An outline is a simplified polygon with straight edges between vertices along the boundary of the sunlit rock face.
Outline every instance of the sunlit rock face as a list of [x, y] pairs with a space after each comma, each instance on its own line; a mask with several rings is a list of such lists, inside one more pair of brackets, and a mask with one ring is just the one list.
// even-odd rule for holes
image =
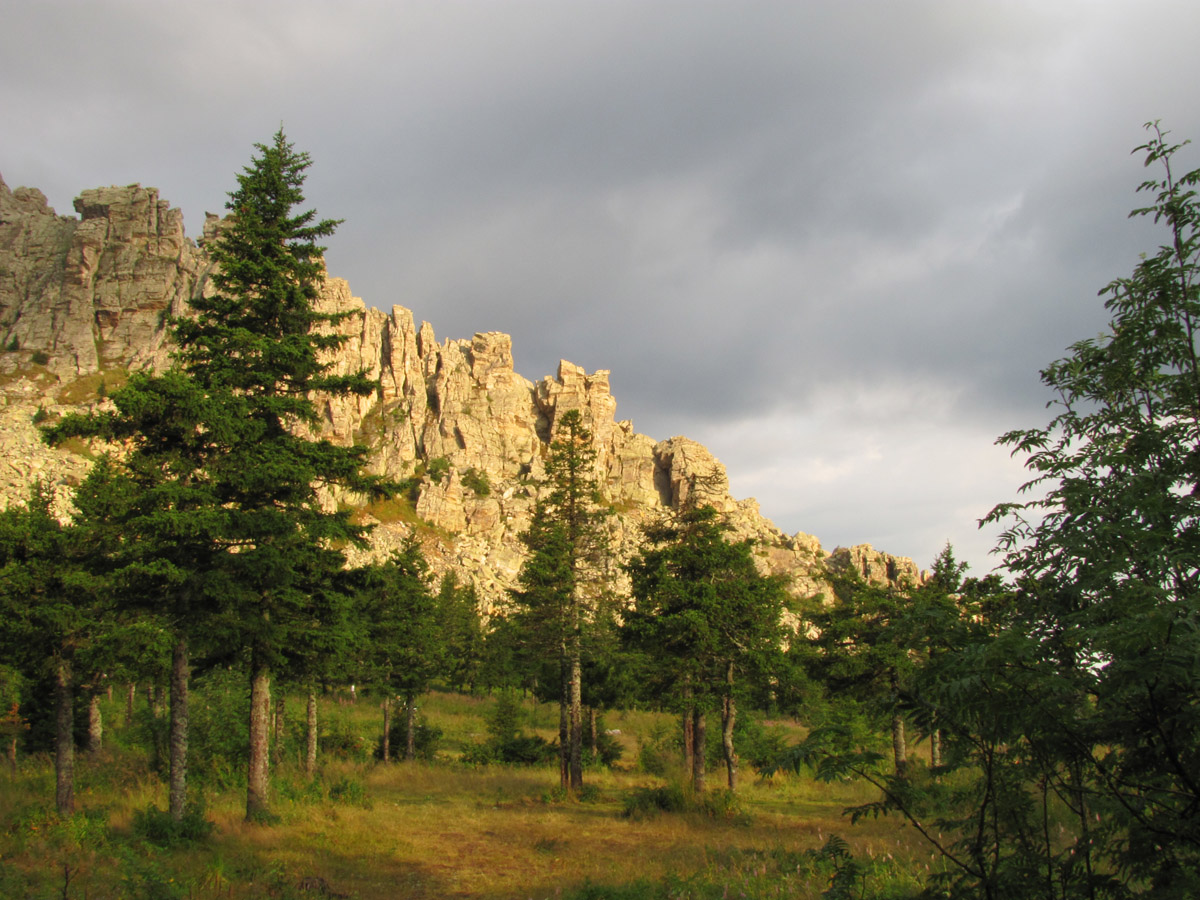
[[[620, 564], [640, 547], [642, 527], [688, 504], [710, 504], [723, 514], [737, 537], [753, 539], [762, 570], [787, 576], [796, 595], [829, 594], [828, 572], [851, 569], [871, 581], [917, 581], [921, 576], [912, 561], [860, 546], [825, 553], [817, 539], [802, 533], [787, 536], [761, 515], [756, 501], [733, 499], [724, 467], [705, 447], [682, 436], [659, 441], [636, 432], [629, 420], [618, 420], [606, 370], [589, 373], [564, 359], [555, 374], [533, 383], [514, 371], [511, 336], [493, 332], [439, 342], [430, 323], [416, 324], [410, 309], [395, 305], [389, 313], [364, 304], [341, 278], [326, 278], [319, 301], [322, 310], [346, 314], [335, 328], [346, 340], [329, 362], [337, 373], [365, 371], [380, 384], [374, 397], [316, 398], [323, 437], [370, 446], [372, 470], [412, 484], [404, 499], [365, 507], [360, 497], [330, 495], [327, 501], [359, 507], [362, 520], [375, 524], [371, 549], [352, 553], [356, 561], [386, 554], [415, 532], [437, 573], [453, 570], [476, 585], [488, 612], [502, 610], [524, 557], [518, 537], [528, 526], [557, 424], [566, 411], [579, 410], [595, 441], [597, 476], [612, 514], [607, 520], [616, 561], [611, 574], [620, 589]], [[141, 185], [86, 190], [74, 203], [78, 217], [57, 216], [38, 190], [9, 188], [0, 180], [0, 478], [0, 505], [22, 501], [35, 478], [57, 485], [65, 513], [70, 491], [90, 465], [77, 448], [52, 450], [40, 442], [34, 420], [105, 403], [103, 394], [131, 369], [161, 369], [170, 362], [169, 318], [188, 313], [188, 299], [207, 290], [212, 265], [203, 247], [221, 228], [221, 220], [210, 214], [199, 246], [185, 237], [182, 214]]]

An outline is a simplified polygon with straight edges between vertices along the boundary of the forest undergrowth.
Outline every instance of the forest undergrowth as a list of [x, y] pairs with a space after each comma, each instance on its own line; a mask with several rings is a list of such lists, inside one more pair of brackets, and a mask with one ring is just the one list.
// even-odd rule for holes
[[[274, 774], [273, 824], [244, 822], [244, 785], [238, 760], [222, 758], [236, 745], [217, 728], [199, 728], [192, 755], [197, 787], [185, 821], [176, 824], [164, 813], [167, 787], [154, 752], [154, 713], [143, 697], [128, 724], [123, 699], [102, 701], [106, 727], [102, 749], [77, 756], [77, 814], [65, 819], [55, 814], [53, 760], [45, 755], [23, 756], [0, 776], [0, 896], [7, 898], [247, 900], [254, 898], [652, 898], [911, 897], [937, 864], [914, 831], [889, 818], [850, 825], [841, 810], [874, 799], [870, 789], [858, 784], [823, 784], [801, 775], [779, 775], [769, 781], [746, 778], [736, 798], [711, 787], [702, 801], [686, 795], [682, 769], [664, 749], [675, 729], [670, 715], [640, 711], [608, 712], [604, 723], [622, 752], [614, 767], [589, 767], [581, 801], [568, 801], [560, 794], [554, 762], [529, 766], [469, 765], [460, 758], [487, 738], [487, 718], [495, 699], [434, 692], [421, 706], [422, 721], [437, 743], [421, 760], [383, 764], [377, 757], [381, 719], [377, 701], [327, 697], [320, 700], [322, 758], [315, 778], [304, 776], [302, 720], [286, 726]], [[558, 710], [524, 700], [524, 721], [530, 732], [551, 739]], [[223, 694], [213, 687], [195, 709], [219, 709]], [[303, 709], [298, 696], [285, 708]], [[800, 732], [786, 723], [776, 731]]]

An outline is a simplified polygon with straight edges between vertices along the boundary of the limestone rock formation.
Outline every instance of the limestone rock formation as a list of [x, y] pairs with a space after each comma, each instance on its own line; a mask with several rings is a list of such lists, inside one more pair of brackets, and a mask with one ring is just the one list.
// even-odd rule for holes
[[[764, 571], [787, 574], [797, 595], [826, 593], [829, 570], [852, 568], [871, 580], [920, 580], [913, 561], [876, 552], [866, 545], [826, 554], [815, 537], [785, 534], [760, 514], [756, 501], [733, 499], [724, 467], [705, 447], [682, 436], [656, 442], [617, 418], [607, 370], [590, 373], [564, 359], [555, 374], [534, 384], [514, 371], [510, 336], [493, 332], [438, 343], [430, 323], [417, 325], [410, 310], [397, 306], [388, 314], [354, 297], [344, 279], [326, 278], [319, 302], [323, 308], [350, 313], [337, 327], [346, 344], [329, 360], [340, 373], [364, 370], [381, 385], [372, 398], [316, 398], [326, 437], [371, 446], [373, 470], [411, 483], [410, 497], [364, 507], [359, 515], [376, 525], [370, 556], [382, 555], [416, 532], [436, 572], [452, 569], [476, 585], [489, 610], [503, 605], [524, 557], [518, 537], [528, 526], [555, 426], [565, 412], [579, 409], [596, 442], [598, 475], [614, 512], [608, 524], [618, 556], [625, 559], [638, 548], [641, 526], [691, 501], [712, 504], [727, 518], [737, 535], [755, 540], [757, 557]], [[205, 290], [211, 263], [202, 249], [184, 236], [182, 215], [141, 185], [86, 190], [74, 203], [80, 218], [57, 216], [38, 190], [8, 188], [0, 179], [0, 469], [0, 505], [20, 501], [38, 477], [68, 488], [86, 473], [87, 460], [69, 450], [52, 450], [40, 443], [33, 419], [104, 401], [102, 385], [118, 383], [124, 371], [167, 364], [167, 318], [187, 314], [187, 299]], [[204, 230], [208, 240], [222, 221], [210, 215]], [[360, 503], [359, 498], [341, 496], [328, 501]]]

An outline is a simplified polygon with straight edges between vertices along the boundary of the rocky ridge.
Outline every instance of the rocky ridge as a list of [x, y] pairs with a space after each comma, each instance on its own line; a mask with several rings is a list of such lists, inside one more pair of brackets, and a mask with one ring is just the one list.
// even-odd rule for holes
[[[555, 374], [533, 383], [514, 371], [510, 336], [494, 332], [438, 342], [428, 321], [417, 325], [410, 310], [396, 305], [389, 314], [364, 304], [341, 278], [325, 280], [320, 301], [323, 308], [351, 313], [337, 328], [348, 339], [331, 361], [341, 372], [364, 369], [381, 384], [374, 398], [317, 398], [325, 435], [338, 442], [362, 441], [372, 448], [372, 469], [416, 484], [410, 498], [364, 507], [361, 516], [376, 525], [370, 555], [382, 555], [416, 531], [436, 572], [452, 569], [476, 584], [489, 611], [502, 605], [524, 558], [518, 536], [528, 525], [555, 425], [564, 412], [578, 408], [595, 438], [599, 476], [614, 512], [608, 523], [618, 558], [627, 558], [638, 546], [641, 526], [692, 499], [710, 503], [723, 513], [738, 536], [753, 538], [763, 571], [787, 574], [797, 595], [825, 594], [830, 571], [850, 568], [875, 581], [920, 580], [914, 562], [861, 545], [825, 553], [816, 537], [783, 533], [761, 514], [756, 501], [732, 498], [724, 467], [701, 445], [682, 436], [660, 441], [635, 432], [629, 420], [618, 420], [606, 370], [589, 373], [564, 359]], [[23, 500], [37, 477], [59, 485], [64, 512], [70, 487], [89, 467], [83, 447], [52, 450], [40, 443], [34, 419], [103, 403], [104, 387], [119, 383], [129, 369], [163, 367], [169, 359], [166, 319], [187, 312], [187, 299], [205, 290], [212, 265], [202, 247], [221, 224], [211, 213], [198, 245], [185, 237], [182, 214], [141, 185], [85, 190], [74, 203], [78, 217], [57, 216], [37, 189], [9, 189], [0, 178], [0, 498], [0, 506]]]

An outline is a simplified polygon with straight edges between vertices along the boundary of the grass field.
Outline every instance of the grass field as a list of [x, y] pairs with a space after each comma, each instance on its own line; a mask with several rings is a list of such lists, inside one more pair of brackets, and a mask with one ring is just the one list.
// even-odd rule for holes
[[[628, 817], [624, 812], [634, 792], [680, 780], [646, 774], [637, 767], [639, 743], [671, 726], [667, 717], [645, 712], [609, 713], [606, 724], [624, 745], [623, 767], [586, 771], [589, 798], [582, 803], [559, 798], [555, 767], [468, 766], [455, 760], [464, 745], [483, 740], [489, 700], [437, 693], [426, 699], [421, 714], [443, 731], [442, 748], [435, 761], [383, 764], [368, 757], [382, 723], [375, 703], [321, 703], [323, 729], [357, 738], [358, 752], [324, 758], [319, 776], [309, 783], [294, 761], [283, 761], [273, 774], [275, 825], [243, 823], [244, 793], [234, 777], [198, 785], [215, 831], [195, 844], [157, 847], [135, 823], [140, 810], [166, 804], [166, 787], [131, 728], [123, 728], [120, 703], [106, 703], [106, 747], [95, 754], [80, 753], [77, 764], [77, 815], [62, 821], [53, 813], [53, 772], [50, 758], [22, 757], [18, 770], [0, 775], [0, 896], [7, 898], [176, 898], [341, 897], [380, 900], [385, 898], [714, 897], [818, 897], [829, 887], [833, 867], [815, 854], [835, 832], [847, 839], [874, 891], [903, 897], [934, 862], [915, 834], [888, 819], [851, 826], [840, 814], [845, 806], [873, 798], [868, 789], [854, 785], [823, 785], [795, 775], [761, 782], [746, 770], [736, 806], [712, 815], [696, 809]], [[550, 738], [557, 708], [529, 707], [533, 728]], [[303, 709], [298, 697], [287, 707], [294, 716]]]

